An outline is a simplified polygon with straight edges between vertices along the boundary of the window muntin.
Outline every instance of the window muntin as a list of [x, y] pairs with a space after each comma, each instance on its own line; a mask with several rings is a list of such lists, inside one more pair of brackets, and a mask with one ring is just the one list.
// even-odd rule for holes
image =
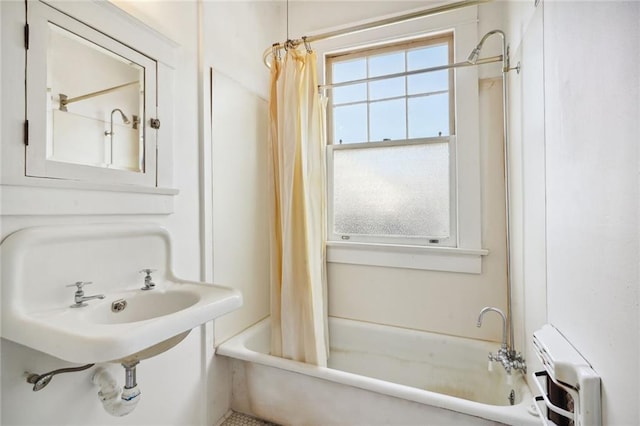
[[453, 63], [453, 33], [342, 54], [327, 56], [328, 83], [340, 85], [332, 88], [329, 98], [328, 121], [330, 139], [328, 148], [329, 186], [329, 240], [373, 243], [456, 246], [456, 193], [453, 70], [422, 73], [418, 70]]

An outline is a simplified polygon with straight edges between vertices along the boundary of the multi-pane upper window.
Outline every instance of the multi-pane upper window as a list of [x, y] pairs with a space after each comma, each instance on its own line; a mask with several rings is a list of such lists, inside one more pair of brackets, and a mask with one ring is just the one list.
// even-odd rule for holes
[[329, 239], [365, 242], [455, 246], [455, 172], [453, 70], [423, 71], [453, 63], [453, 33], [377, 47], [327, 56], [327, 77], [331, 88], [328, 112], [329, 140], [328, 164], [329, 168]]
[[331, 107], [329, 112], [331, 143], [335, 144], [414, 139], [450, 135], [454, 133], [453, 70], [423, 72], [419, 70], [450, 64], [453, 56], [453, 34], [449, 34], [392, 45], [327, 56], [327, 78], [333, 86], [330, 96]]

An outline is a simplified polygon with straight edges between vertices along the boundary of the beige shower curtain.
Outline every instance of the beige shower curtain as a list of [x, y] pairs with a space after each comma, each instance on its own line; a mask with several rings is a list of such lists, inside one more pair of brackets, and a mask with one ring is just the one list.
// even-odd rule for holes
[[324, 206], [325, 202], [324, 181], [324, 127], [325, 101], [318, 95], [315, 52], [290, 48], [282, 59], [274, 58], [271, 67], [269, 154], [271, 278], [271, 351], [273, 355], [326, 367], [327, 359], [326, 277], [324, 239]]

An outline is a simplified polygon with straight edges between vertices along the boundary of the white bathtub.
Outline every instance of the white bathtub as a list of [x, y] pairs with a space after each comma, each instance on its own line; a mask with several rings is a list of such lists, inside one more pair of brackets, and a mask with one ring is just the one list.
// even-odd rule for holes
[[[502, 367], [497, 365], [491, 373], [487, 368], [487, 353], [496, 351], [498, 344], [330, 317], [330, 351], [329, 368], [317, 367], [269, 355], [269, 322], [267, 318], [219, 346], [216, 354], [231, 357], [233, 388], [232, 409], [285, 425], [482, 425], [486, 424], [539, 425], [540, 420], [529, 412], [532, 400], [529, 390], [521, 375], [514, 375], [512, 384], [508, 384]], [[512, 389], [515, 394], [514, 406], [508, 400]]]

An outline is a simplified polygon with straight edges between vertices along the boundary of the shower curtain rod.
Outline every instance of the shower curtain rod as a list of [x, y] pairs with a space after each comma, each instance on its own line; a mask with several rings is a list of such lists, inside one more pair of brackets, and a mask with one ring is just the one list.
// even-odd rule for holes
[[318, 85], [318, 89], [328, 89], [355, 84], [381, 80], [412, 75], [456, 68], [480, 65], [504, 61], [502, 55], [489, 57], [480, 59], [475, 62], [466, 61], [416, 70], [405, 72], [361, 79], [338, 83], [330, 84]]
[[409, 13], [393, 17], [383, 19], [350, 27], [309, 36], [304, 36], [299, 39], [293, 39], [287, 40], [283, 43], [275, 43], [270, 47], [266, 49], [263, 55], [263, 63], [270, 69], [270, 65], [267, 61], [268, 56], [275, 51], [292, 47], [296, 47], [304, 43], [309, 43], [321, 40], [333, 38], [344, 35], [356, 33], [370, 29], [382, 27], [397, 23], [442, 13], [461, 8], [487, 3], [494, 0], [463, 0], [453, 3], [451, 3], [428, 9]]

